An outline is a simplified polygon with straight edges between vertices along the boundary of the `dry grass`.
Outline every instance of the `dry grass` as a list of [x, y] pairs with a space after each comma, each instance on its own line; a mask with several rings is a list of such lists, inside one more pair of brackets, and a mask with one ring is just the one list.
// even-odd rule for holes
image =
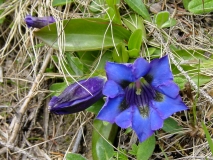
[[[87, 112], [63, 116], [59, 116], [53, 115], [48, 112], [48, 104], [50, 91], [49, 86], [59, 77], [70, 77], [75, 80], [77, 77], [63, 73], [63, 32], [59, 33], [61, 35], [57, 43], [61, 46], [59, 50], [54, 50], [49, 46], [42, 44], [38, 39], [34, 38], [33, 29], [27, 28], [24, 19], [27, 14], [35, 14], [39, 16], [46, 16], [53, 15], [57, 20], [74, 18], [79, 17], [92, 17], [88, 7], [90, 1], [77, 1], [71, 5], [69, 3], [64, 7], [53, 7], [50, 0], [46, 1], [30, 1], [8, 0], [0, 6], [0, 10], [5, 9], [0, 18], [6, 17], [5, 21], [0, 27], [0, 91], [0, 120], [1, 124], [0, 129], [0, 159], [62, 159], [65, 154], [76, 149], [75, 147], [77, 143], [77, 152], [91, 160], [91, 136], [93, 127], [92, 122], [94, 115]], [[200, 122], [204, 121], [210, 131], [212, 132], [213, 121], [212, 120], [213, 109], [212, 108], [213, 102], [212, 98], [213, 94], [212, 81], [200, 87], [195, 84], [190, 76], [181, 68], [180, 64], [199, 63], [198, 59], [192, 55], [194, 61], [188, 62], [176, 54], [169, 49], [169, 45], [173, 44], [184, 50], [192, 49], [205, 51], [205, 58], [211, 60], [210, 56], [213, 52], [213, 47], [212, 40], [213, 30], [211, 27], [213, 19], [212, 15], [208, 15], [194, 16], [180, 7], [179, 5], [175, 7], [173, 3], [164, 4], [164, 9], [171, 11], [172, 15], [178, 22], [177, 26], [162, 30], [157, 30], [153, 24], [146, 22], [146, 27], [153, 40], [146, 43], [148, 45], [156, 44], [162, 49], [162, 54], [169, 53], [171, 62], [174, 63], [180, 71], [189, 82], [193, 89], [189, 94], [187, 88], [181, 92], [183, 99], [190, 109], [182, 119], [177, 115], [172, 116], [185, 128], [180, 134], [167, 134], [160, 130], [157, 135], [158, 140], [157, 145], [161, 147], [165, 154], [171, 159], [202, 159], [212, 156], [202, 128]], [[133, 133], [132, 138], [120, 131], [118, 146], [129, 149], [131, 145], [136, 142], [136, 138]], [[46, 70], [54, 64], [50, 55], [58, 55], [60, 62], [56, 67], [59, 73], [46, 73]], [[201, 62], [200, 73], [210, 76], [213, 76], [212, 65]], [[191, 111], [195, 100], [197, 111], [196, 127], [192, 127], [192, 116]], [[152, 156], [153, 159], [164, 157], [163, 152], [159, 151]], [[129, 13], [124, 4], [121, 4], [122, 9]], [[62, 25], [58, 23], [58, 30], [62, 30]], [[200, 96], [196, 100], [196, 95], [199, 89]], [[82, 141], [78, 143], [78, 135]], [[132, 141], [127, 142], [128, 138]]]

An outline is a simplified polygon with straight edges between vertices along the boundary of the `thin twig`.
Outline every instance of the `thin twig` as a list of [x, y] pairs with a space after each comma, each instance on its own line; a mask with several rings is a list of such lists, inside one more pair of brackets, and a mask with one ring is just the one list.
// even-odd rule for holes
[[80, 129], [79, 129], [77, 137], [74, 145], [72, 151], [72, 153], [76, 153], [79, 145], [82, 137], [83, 135], [83, 126], [80, 126]]
[[[28, 137], [29, 139], [32, 129], [32, 128], [35, 124], [36, 122], [36, 118], [38, 114], [38, 111], [42, 105], [43, 101], [43, 97], [45, 97], [44, 95], [46, 94], [43, 94], [38, 97], [39, 101], [35, 110], [36, 111], [31, 112], [31, 113], [33, 116], [31, 123], [30, 121], [30, 126], [28, 128], [27, 134], [26, 132], [24, 136], [23, 134], [23, 138], [22, 143], [20, 148], [22, 149], [24, 148], [26, 144], [25, 142]], [[20, 159], [18, 155], [17, 158], [18, 159]]]
[[46, 68], [49, 63], [49, 61], [51, 57], [51, 55], [53, 51], [53, 49], [50, 49], [49, 52], [48, 52], [46, 57], [38, 74], [28, 94], [26, 97], [26, 98], [22, 106], [21, 106], [17, 116], [14, 117], [13, 121], [15, 121], [15, 123], [13, 127], [12, 133], [8, 142], [9, 143], [13, 143], [15, 140], [17, 136], [18, 132], [20, 128], [20, 123], [21, 125], [22, 118], [29, 105], [28, 105], [30, 101], [34, 96], [35, 92], [38, 87], [39, 81], [41, 80], [42, 76], [42, 75], [45, 71]]

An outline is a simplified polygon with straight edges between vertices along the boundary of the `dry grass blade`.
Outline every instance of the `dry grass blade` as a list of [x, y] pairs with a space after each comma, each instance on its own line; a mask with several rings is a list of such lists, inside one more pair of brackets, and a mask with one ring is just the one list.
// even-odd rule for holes
[[44, 61], [40, 71], [39, 72], [39, 73], [36, 78], [29, 92], [24, 101], [23, 105], [21, 106], [19, 112], [18, 110], [18, 114], [17, 117], [14, 117], [13, 121], [15, 121], [15, 122], [14, 126], [10, 127], [12, 128], [12, 133], [9, 140], [9, 143], [13, 143], [14, 142], [18, 132], [20, 128], [20, 124], [22, 120], [22, 118], [24, 114], [28, 107], [28, 105], [31, 99], [36, 93], [36, 88], [38, 88], [39, 83], [42, 77], [42, 75], [44, 72], [47, 66], [49, 61], [50, 61], [51, 55], [53, 51], [53, 49], [50, 49], [50, 50], [47, 55]]
[[5, 147], [15, 152], [19, 152], [25, 155], [29, 158], [33, 160], [38, 160], [38, 158], [36, 158], [33, 154], [32, 156], [29, 152], [23, 151], [21, 151], [23, 150], [19, 148], [12, 145], [8, 144], [5, 142], [0, 141], [0, 145], [3, 147]]

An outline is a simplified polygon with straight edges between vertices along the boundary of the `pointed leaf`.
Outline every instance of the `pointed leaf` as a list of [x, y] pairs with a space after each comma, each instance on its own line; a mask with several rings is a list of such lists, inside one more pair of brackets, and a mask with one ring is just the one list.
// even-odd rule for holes
[[151, 21], [151, 19], [148, 11], [142, 0], [124, 0], [135, 12], [142, 16], [145, 20], [150, 21]]
[[129, 58], [129, 56], [124, 44], [122, 43], [119, 44], [115, 47], [117, 48], [113, 50], [112, 53], [112, 57], [115, 62], [122, 63], [127, 63]]
[[119, 6], [115, 4], [117, 3], [116, 1], [118, 0], [106, 0], [106, 2], [108, 5], [109, 6], [107, 12], [108, 12], [108, 16], [107, 14], [106, 17], [108, 20], [110, 15], [110, 18], [113, 22], [121, 25], [122, 24], [121, 19], [120, 13], [118, 7]]
[[155, 22], [159, 28], [161, 28], [163, 24], [169, 20], [169, 15], [170, 15], [168, 11], [164, 11], [160, 12], [156, 15], [155, 20]]
[[114, 153], [113, 147], [105, 140], [101, 137], [100, 137], [97, 142], [96, 144], [96, 148], [98, 159], [99, 160], [108, 160], [112, 158]]
[[170, 133], [174, 133], [182, 130], [183, 128], [180, 126], [178, 124], [175, 120], [171, 118], [167, 118], [164, 122], [163, 128], [162, 128], [165, 132]]
[[136, 49], [140, 50], [141, 44], [142, 46], [142, 30], [140, 29], [136, 29], [138, 30], [135, 30], [132, 34], [129, 39], [128, 46], [128, 48], [129, 50]]
[[136, 14], [130, 14], [130, 15], [124, 18], [123, 19], [124, 24], [133, 32], [137, 29], [145, 30], [143, 19], [142, 17]]
[[93, 125], [94, 127], [92, 135], [92, 152], [93, 160], [106, 160], [110, 159], [113, 155], [114, 149], [113, 151], [113, 147], [108, 143], [113, 143], [114, 140], [117, 134], [117, 129], [118, 129], [117, 125], [108, 123], [106, 124], [102, 121], [95, 119]]
[[[109, 26], [110, 22], [102, 19], [96, 18], [82, 18], [80, 19], [76, 19], [66, 20], [62, 21], [65, 28], [64, 27], [65, 37], [64, 46], [66, 51], [76, 51], [95, 50], [99, 50], [103, 48], [108, 48], [112, 47], [117, 44], [126, 41], [128, 41], [130, 34], [130, 32], [120, 25], [112, 24], [112, 32]], [[58, 49], [58, 45], [57, 40], [59, 34], [56, 27], [56, 23], [52, 24], [34, 32], [35, 36], [42, 40], [43, 41], [47, 44], [56, 49]]]
[[148, 160], [151, 156], [155, 148], [155, 142], [156, 144], [155, 136], [153, 135], [146, 140], [138, 145], [137, 155], [137, 159], [140, 160]]
[[66, 57], [68, 61], [70, 66], [75, 73], [77, 75], [82, 76], [83, 74], [83, 64], [81, 62], [78, 57], [75, 57], [70, 54], [71, 53], [66, 53]]

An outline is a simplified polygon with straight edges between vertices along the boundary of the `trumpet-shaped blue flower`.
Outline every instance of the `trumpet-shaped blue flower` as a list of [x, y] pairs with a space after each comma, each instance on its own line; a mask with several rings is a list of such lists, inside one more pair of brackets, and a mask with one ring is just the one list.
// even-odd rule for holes
[[138, 137], [141, 142], [145, 140], [155, 132], [153, 131], [160, 129], [163, 125], [163, 121], [174, 113], [179, 111], [186, 110], [187, 108], [180, 98], [179, 93], [179, 89], [177, 85], [173, 82], [173, 76], [170, 69], [169, 63], [168, 56], [165, 56], [159, 59], [155, 59], [148, 63], [145, 59], [141, 58], [136, 59], [133, 64], [129, 63], [121, 64], [109, 62], [108, 61], [105, 67], [107, 78], [108, 79], [104, 86], [103, 90], [103, 94], [107, 97], [106, 101], [103, 107], [97, 116], [98, 119], [110, 122], [111, 123], [115, 123], [122, 128], [126, 128], [131, 127], [136, 133]]
[[41, 28], [55, 22], [55, 20], [52, 16], [40, 17], [34, 17], [30, 15], [27, 15], [25, 19], [25, 21], [28, 27], [39, 28]]
[[105, 79], [100, 77], [95, 77], [91, 78], [74, 83], [69, 86], [57, 97], [56, 96], [52, 97], [52, 98], [49, 103], [49, 108], [50, 112], [52, 112], [56, 114], [66, 114], [75, 113], [84, 110], [89, 107], [103, 96], [102, 91], [105, 81]]

